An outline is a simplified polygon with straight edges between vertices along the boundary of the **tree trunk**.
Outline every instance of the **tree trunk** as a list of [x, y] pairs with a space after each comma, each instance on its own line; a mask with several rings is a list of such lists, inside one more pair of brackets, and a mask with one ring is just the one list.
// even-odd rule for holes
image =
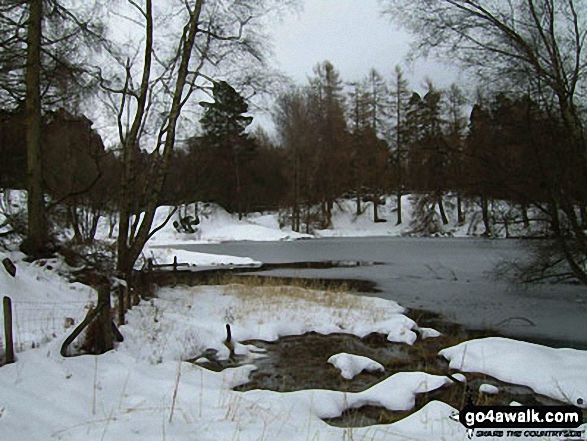
[[440, 193], [437, 198], [437, 202], [443, 224], [443, 225], [447, 225], [448, 223], [449, 222], [444, 208], [442, 196]]
[[402, 207], [401, 202], [402, 194], [401, 189], [398, 189], [397, 194], [397, 220], [396, 225], [400, 225], [402, 222]]
[[457, 215], [458, 225], [460, 226], [464, 224], [465, 223], [465, 219], [464, 214], [462, 208], [462, 201], [461, 197], [459, 193], [457, 193]]
[[583, 230], [587, 229], [587, 207], [585, 203], [581, 203], [580, 206], [580, 212], [581, 226]]
[[328, 229], [331, 225], [332, 223], [332, 213], [334, 205], [334, 200], [332, 199], [328, 199], [326, 208], [327, 208], [326, 214], [327, 216], [327, 225]]
[[301, 225], [300, 224], [300, 183], [299, 156], [297, 150], [294, 153], [294, 199], [292, 211], [292, 231], [300, 232]]
[[111, 307], [110, 296], [110, 289], [108, 285], [103, 285], [98, 288], [98, 303], [97, 308], [101, 309], [96, 319], [96, 333], [94, 336], [94, 348], [96, 354], [102, 354], [114, 348], [114, 339], [112, 327]]
[[75, 205], [71, 204], [69, 208], [68, 212], [70, 220], [69, 222], [74, 232], [73, 241], [77, 244], [83, 243], [83, 236], [79, 225], [79, 221]]
[[521, 206], [521, 211], [523, 223], [524, 226], [527, 230], [530, 226], [530, 222], [528, 216], [527, 207], [526, 203], [523, 203]]
[[239, 222], [243, 217], [242, 207], [241, 194], [241, 183], [240, 176], [239, 161], [237, 147], [233, 145], [234, 161], [235, 174], [236, 194], [236, 207], [237, 207]]
[[374, 222], [376, 223], [380, 221], [380, 219], [378, 213], [378, 209], [379, 195], [376, 193], [375, 193], [373, 198], [374, 214]]
[[[152, 7], [152, 1], [147, 0], [147, 39], [145, 49], [145, 65], [138, 103], [138, 109], [129, 134], [124, 145], [125, 163], [125, 170], [132, 172], [123, 178], [123, 187], [119, 225], [118, 256], [117, 269], [120, 274], [128, 279], [133, 267], [143, 248], [152, 233], [151, 229], [175, 142], [177, 123], [184, 103], [183, 96], [189, 70], [189, 64], [195, 41], [203, 0], [197, 0], [186, 27], [186, 32], [182, 41], [180, 51], [180, 60], [172, 102], [165, 127], [165, 140], [163, 146], [163, 152], [157, 159], [150, 185], [148, 189], [144, 212], [134, 214], [130, 207], [132, 200], [128, 180], [133, 178], [134, 152], [138, 150], [138, 136], [144, 120], [144, 115], [149, 86], [150, 70], [153, 40], [152, 35], [153, 24]], [[133, 214], [137, 216], [142, 215], [139, 226], [129, 231], [130, 219]]]
[[96, 210], [92, 209], [91, 212], [92, 219], [91, 226], [90, 230], [86, 239], [87, 244], [91, 245], [94, 241], [96, 234], [99, 222], [101, 215], [100, 210]]
[[481, 197], [481, 201], [482, 215], [485, 231], [482, 236], [491, 236], [491, 228], [489, 218], [488, 200], [484, 197]]
[[27, 41], [26, 90], [26, 132], [27, 154], [27, 185], [28, 197], [27, 201], [28, 215], [28, 226], [27, 251], [34, 255], [41, 255], [47, 246], [47, 228], [43, 189], [42, 162], [41, 131], [41, 110], [40, 87], [42, 20], [43, 13], [42, 6], [42, 0], [30, 0]]

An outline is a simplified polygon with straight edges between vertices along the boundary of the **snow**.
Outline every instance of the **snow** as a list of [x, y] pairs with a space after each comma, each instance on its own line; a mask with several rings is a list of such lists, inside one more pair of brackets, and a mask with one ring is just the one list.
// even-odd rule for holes
[[[250, 364], [216, 373], [185, 361], [196, 357], [208, 349], [216, 349], [221, 358], [230, 355], [223, 343], [225, 322], [231, 324], [235, 341], [258, 338], [267, 340], [312, 331], [324, 333], [344, 332], [362, 336], [374, 331], [388, 333], [388, 338], [409, 343], [422, 334], [416, 323], [402, 314], [404, 309], [395, 302], [343, 293], [314, 291], [293, 287], [261, 287], [230, 285], [168, 288], [160, 289], [158, 298], [142, 302], [127, 313], [127, 324], [119, 327], [126, 340], [107, 354], [64, 358], [59, 355], [60, 346], [69, 331], [63, 326], [31, 346], [17, 347], [17, 363], [0, 367], [0, 440], [21, 440], [24, 433], [29, 440], [136, 440], [187, 439], [210, 440], [226, 439], [255, 440], [361, 439], [378, 440], [466, 440], [466, 430], [449, 417], [457, 411], [445, 403], [434, 401], [394, 424], [348, 429], [329, 426], [321, 418], [338, 417], [344, 410], [369, 405], [396, 410], [413, 410], [417, 395], [451, 385], [449, 378], [420, 372], [398, 372], [365, 391], [350, 393], [326, 390], [306, 390], [284, 393], [261, 390], [234, 392], [232, 388], [247, 381], [257, 357], [262, 356], [254, 347], [237, 344], [236, 351], [249, 357]], [[545, 379], [552, 375], [563, 394], [575, 399], [585, 394], [585, 352], [553, 349], [503, 339], [474, 341], [441, 351], [461, 371], [480, 370], [503, 380], [529, 385], [539, 392], [556, 395], [556, 388], [539, 390]], [[68, 268], [58, 260], [44, 262], [44, 266], [23, 262], [18, 252], [11, 256], [17, 265], [17, 278], [12, 278], [2, 269], [0, 273], [0, 289], [13, 294], [14, 302], [37, 302], [37, 309], [47, 308], [57, 322], [66, 317], [52, 304], [82, 303], [96, 301], [93, 289], [69, 282], [58, 274], [67, 274]]]
[[494, 395], [498, 393], [499, 393], [499, 388], [495, 386], [490, 384], [484, 383], [485, 384], [481, 384], [479, 388], [479, 392], [484, 393], [490, 395]]
[[[270, 241], [293, 240], [304, 238], [310, 238], [311, 236], [295, 232], [287, 228], [280, 229], [277, 213], [268, 214], [253, 213], [239, 221], [237, 215], [229, 213], [215, 203], [205, 204], [198, 203], [198, 216], [200, 223], [195, 227], [196, 233], [180, 233], [173, 227], [173, 222], [179, 220], [179, 213], [175, 214], [165, 227], [155, 234], [149, 242], [149, 246], [185, 243], [216, 243], [230, 241]], [[164, 206], [157, 209], [154, 225], [158, 225], [163, 222], [173, 208]], [[188, 214], [196, 218], [193, 210]]]
[[328, 359], [328, 363], [330, 363], [341, 371], [342, 377], [348, 380], [352, 380], [355, 376], [364, 371], [373, 372], [383, 372], [384, 368], [381, 364], [367, 357], [345, 353], [340, 353], [332, 356]]
[[489, 337], [465, 342], [453, 347], [441, 350], [438, 354], [449, 360], [450, 368], [466, 372], [476, 372], [486, 374], [505, 382], [526, 386], [538, 393], [572, 405], [587, 408], [587, 352], [568, 348], [558, 349], [551, 348], [531, 343], [498, 337]]
[[420, 329], [419, 327], [419, 332], [421, 336], [422, 339], [433, 338], [440, 337], [438, 336], [443, 335], [438, 331], [432, 328], [421, 327]]
[[[449, 384], [448, 378], [419, 372], [401, 372], [362, 392], [351, 393], [323, 390], [308, 390], [283, 394], [267, 391], [233, 392], [232, 388], [245, 382], [255, 365], [240, 366], [217, 373], [185, 361], [210, 348], [218, 350], [221, 357], [229, 354], [223, 343], [225, 322], [231, 322], [235, 340], [254, 338], [268, 339], [310, 331], [366, 334], [371, 329], [384, 329], [391, 335], [413, 332], [417, 325], [402, 314], [402, 308], [393, 302], [341, 293], [316, 292], [290, 287], [259, 288], [231, 285], [168, 289], [161, 289], [159, 298], [142, 302], [127, 313], [127, 324], [120, 327], [125, 339], [116, 349], [100, 356], [60, 357], [59, 349], [68, 331], [62, 328], [55, 338], [40, 342], [34, 349], [24, 348], [17, 350], [17, 362], [0, 368], [0, 440], [19, 440], [25, 432], [28, 439], [94, 440], [111, 439], [139, 440], [182, 439], [242, 439], [344, 439], [350, 430], [328, 426], [321, 418], [338, 416], [346, 409], [370, 404], [400, 410], [412, 409], [417, 395]], [[464, 439], [461, 426], [446, 419], [455, 410], [441, 403], [431, 403], [413, 415], [394, 425], [351, 429], [358, 436], [378, 440], [404, 439], [416, 433], [430, 440]], [[13, 279], [2, 272], [0, 284], [29, 301], [45, 299], [48, 294], [57, 302], [75, 299], [93, 300], [95, 292], [69, 283], [47, 268], [25, 263], [17, 258], [18, 276]], [[250, 354], [254, 364], [253, 347], [238, 344], [237, 351]]]
[[[295, 287], [259, 287], [240, 285], [160, 288], [157, 298], [142, 302], [127, 313], [127, 324], [119, 327], [126, 340], [112, 351], [99, 356], [61, 357], [58, 352], [74, 321], [77, 325], [97, 296], [92, 288], [66, 280], [71, 270], [61, 259], [50, 259], [31, 264], [23, 261], [22, 253], [0, 253], [0, 260], [8, 256], [18, 266], [15, 279], [0, 267], [0, 290], [13, 301], [17, 363], [0, 367], [0, 440], [34, 440], [205, 440], [336, 440], [357, 439], [380, 440], [467, 440], [465, 428], [450, 418], [457, 410], [446, 404], [435, 400], [394, 424], [347, 429], [330, 426], [321, 419], [340, 416], [344, 410], [368, 405], [397, 410], [413, 410], [417, 395], [452, 385], [447, 377], [418, 372], [399, 372], [364, 391], [349, 393], [327, 390], [308, 390], [286, 393], [258, 390], [237, 393], [231, 389], [246, 382], [261, 354], [256, 347], [237, 343], [249, 339], [275, 340], [283, 336], [317, 332], [324, 334], [345, 333], [362, 336], [375, 332], [384, 333], [389, 341], [407, 344], [440, 335], [432, 328], [422, 328], [404, 314], [404, 308], [394, 301], [339, 292], [313, 291]], [[317, 231], [314, 236], [302, 235], [280, 227], [278, 214], [253, 214], [241, 221], [213, 204], [199, 206], [200, 223], [195, 234], [178, 233], [170, 223], [153, 237], [143, 257], [162, 263], [178, 262], [202, 266], [248, 266], [260, 264], [255, 259], [194, 252], [173, 248], [175, 244], [220, 242], [229, 240], [284, 241], [322, 236], [407, 235], [410, 216], [410, 199], [404, 196], [404, 225], [395, 227], [392, 199], [379, 212], [389, 222], [373, 224], [372, 209], [357, 217], [353, 213], [353, 204], [347, 200], [333, 214], [333, 229]], [[469, 341], [439, 352], [456, 372], [452, 377], [465, 382], [462, 372], [479, 372], [506, 382], [528, 386], [537, 392], [576, 406], [587, 407], [587, 351], [557, 349], [504, 338], [489, 338]], [[236, 353], [246, 356], [249, 364], [214, 373], [188, 361], [200, 356], [207, 349], [215, 349], [221, 359], [230, 356], [224, 341], [226, 323], [231, 323]], [[349, 354], [339, 354], [330, 361], [343, 372], [346, 366], [354, 371], [377, 367], [375, 361]], [[453, 225], [446, 228], [453, 235], [464, 235], [468, 225], [460, 229]], [[107, 225], [101, 222], [100, 238], [107, 240]], [[158, 210], [158, 222], [168, 214], [169, 207]], [[492, 393], [491, 385], [481, 385], [481, 392]]]
[[[13, 315], [13, 330], [15, 347], [17, 351], [27, 349], [53, 339], [56, 333], [62, 333], [64, 328], [80, 322], [85, 316], [90, 305], [97, 300], [97, 294], [94, 289], [79, 283], [70, 283], [58, 275], [58, 271], [68, 271], [67, 265], [63, 263], [61, 259], [46, 259], [33, 264], [26, 263], [22, 260], [25, 256], [21, 253], [17, 252], [8, 253], [0, 251], [0, 261], [8, 257], [16, 265], [16, 277], [10, 276], [6, 270], [0, 266], [0, 292], [11, 299]], [[4, 329], [4, 315], [0, 314], [0, 329]], [[2, 334], [0, 338], [0, 346], [4, 346]]]
[[152, 259], [153, 263], [160, 265], [173, 263], [176, 257], [178, 264], [187, 264], [191, 266], [258, 266], [262, 263], [249, 258], [214, 254], [203, 253], [167, 247], [149, 247], [144, 250], [143, 255], [144, 259]]

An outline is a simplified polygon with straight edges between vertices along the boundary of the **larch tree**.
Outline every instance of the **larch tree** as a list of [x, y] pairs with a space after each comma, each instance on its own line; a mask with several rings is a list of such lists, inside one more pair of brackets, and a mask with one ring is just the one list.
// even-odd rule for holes
[[402, 224], [402, 209], [401, 200], [403, 195], [405, 183], [405, 157], [407, 145], [406, 138], [406, 124], [407, 112], [409, 101], [411, 95], [408, 88], [409, 84], [400, 65], [396, 65], [389, 89], [391, 101], [391, 113], [393, 117], [392, 135], [394, 147], [392, 158], [395, 172], [394, 175], [395, 179], [397, 206], [397, 220], [396, 225]]
[[366, 176], [368, 172], [366, 158], [363, 149], [363, 135], [370, 125], [371, 115], [369, 103], [371, 101], [369, 92], [365, 86], [365, 82], [355, 82], [348, 84], [351, 88], [348, 94], [348, 108], [347, 108], [352, 144], [351, 170], [356, 202], [356, 216], [362, 214], [362, 200], [365, 187]]
[[388, 131], [389, 113], [389, 93], [386, 82], [380, 73], [376, 69], [371, 69], [364, 81], [366, 89], [369, 93], [367, 102], [369, 110], [369, 124], [372, 134], [366, 137], [368, 149], [367, 149], [371, 187], [374, 207], [374, 222], [384, 221], [379, 218], [378, 209], [380, 194], [385, 193], [388, 188], [388, 158], [387, 143], [383, 140], [386, 136]]
[[463, 108], [467, 102], [465, 94], [457, 84], [453, 82], [446, 92], [446, 121], [447, 131], [448, 153], [450, 174], [452, 178], [450, 183], [455, 187], [457, 202], [457, 221], [459, 225], [464, 224], [465, 218], [462, 206], [461, 190], [457, 187], [462, 184], [463, 168], [465, 163], [464, 156], [464, 140], [467, 122], [463, 114]]
[[316, 144], [319, 166], [316, 177], [316, 189], [322, 198], [322, 219], [325, 226], [329, 226], [331, 221], [331, 215], [335, 198], [345, 186], [344, 180], [347, 174], [345, 169], [348, 165], [349, 155], [349, 143], [344, 110], [345, 106], [344, 97], [342, 93], [343, 88], [339, 73], [329, 61], [325, 61], [314, 67], [314, 76], [310, 81], [310, 103], [316, 128], [317, 140]]
[[89, 64], [85, 59], [87, 54], [103, 42], [101, 23], [92, 11], [94, 3], [90, 2], [72, 11], [71, 5], [63, 5], [59, 0], [40, 0], [18, 1], [4, 2], [0, 7], [0, 59], [4, 65], [0, 72], [0, 100], [5, 108], [18, 108], [24, 100], [26, 128], [27, 172], [27, 198], [28, 228], [27, 237], [20, 247], [28, 254], [35, 256], [43, 255], [50, 249], [45, 201], [45, 191], [43, 183], [41, 122], [45, 108], [68, 107], [93, 90]]

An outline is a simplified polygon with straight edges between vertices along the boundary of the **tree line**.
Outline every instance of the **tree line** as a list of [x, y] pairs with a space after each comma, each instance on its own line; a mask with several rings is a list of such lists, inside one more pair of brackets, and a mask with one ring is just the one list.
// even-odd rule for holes
[[[486, 234], [491, 235], [490, 200], [503, 199], [518, 206], [526, 224], [530, 207], [545, 218], [554, 245], [542, 257], [541, 272], [569, 275], [587, 283], [587, 255], [585, 182], [587, 169], [584, 118], [586, 9], [576, 0], [510, 0], [503, 2], [444, 0], [387, 0], [381, 3], [385, 14], [410, 29], [416, 38], [415, 55], [433, 52], [457, 60], [487, 86], [467, 100], [457, 84], [442, 91], [429, 80], [421, 93], [412, 91], [400, 67], [387, 78], [372, 69], [362, 81], [346, 84], [330, 62], [318, 63], [308, 84], [290, 89], [277, 98], [274, 115], [277, 139], [249, 130], [251, 119], [245, 98], [267, 88], [263, 20], [270, 12], [295, 2], [258, 0], [228, 7], [228, 0], [181, 2], [171, 5], [167, 15], [154, 17], [152, 1], [78, 2], [75, 8], [58, 0], [16, 1], [0, 4], [0, 100], [3, 110], [3, 149], [14, 149], [13, 161], [26, 161], [26, 175], [11, 168], [2, 172], [2, 182], [26, 186], [28, 197], [28, 233], [22, 249], [36, 257], [51, 249], [46, 214], [59, 201], [74, 201], [67, 217], [96, 219], [81, 211], [98, 202], [113, 206], [118, 215], [117, 271], [126, 278], [147, 240], [161, 227], [153, 224], [157, 206], [199, 200], [213, 200], [242, 216], [253, 210], [286, 207], [294, 230], [329, 225], [337, 198], [355, 198], [358, 214], [368, 202], [374, 204], [374, 222], [380, 221], [377, 207], [385, 193], [397, 195], [397, 223], [402, 223], [401, 200], [406, 193], [417, 193], [416, 207], [420, 217], [429, 218], [436, 212], [444, 224], [452, 217], [465, 223], [462, 200], [475, 200], [483, 214]], [[116, 122], [119, 142], [114, 155], [104, 150], [78, 106], [92, 96]], [[99, 17], [111, 8], [142, 34], [134, 46], [114, 43]], [[199, 121], [183, 122], [182, 113], [199, 108]], [[453, 214], [445, 207], [448, 193], [458, 200]], [[79, 231], [79, 238], [93, 231], [91, 222]], [[194, 97], [204, 94], [212, 100], [194, 103]], [[159, 30], [166, 29], [166, 40], [156, 40]], [[190, 138], [184, 144], [177, 139], [179, 131]], [[51, 157], [51, 143], [63, 154]]]
[[[406, 194], [417, 194], [422, 219], [438, 214], [444, 225], [452, 218], [461, 225], [466, 222], [463, 200], [475, 201], [482, 213], [486, 236], [492, 234], [489, 203], [492, 199], [506, 200], [519, 207], [522, 222], [529, 224], [528, 208], [547, 201], [544, 179], [551, 179], [569, 168], [568, 155], [558, 155], [566, 144], [564, 128], [527, 95], [504, 94], [484, 95], [479, 92], [472, 103], [456, 83], [442, 91], [428, 79], [423, 93], [412, 91], [399, 65], [387, 81], [373, 68], [361, 82], [344, 83], [335, 67], [327, 61], [316, 65], [315, 73], [306, 86], [293, 88], [277, 98], [273, 114], [278, 138], [274, 140], [261, 129], [246, 133], [251, 121], [246, 100], [225, 81], [217, 82], [211, 95], [213, 102], [202, 102], [201, 129], [172, 153], [159, 204], [175, 206], [196, 201], [216, 202], [241, 217], [249, 212], [268, 210], [287, 210], [293, 230], [308, 231], [314, 227], [327, 228], [330, 224], [333, 206], [339, 198], [354, 198], [358, 216], [367, 204], [374, 204], [374, 222], [387, 221], [379, 217], [377, 207], [384, 195], [396, 195], [397, 225], [402, 223], [401, 198]], [[60, 110], [46, 113], [43, 120], [44, 176], [45, 191], [55, 201], [63, 202], [67, 218], [75, 233], [75, 240], [81, 243], [92, 241], [99, 218], [118, 212], [122, 155], [106, 150], [91, 121]], [[0, 147], [5, 158], [1, 172], [2, 188], [26, 188], [25, 116], [22, 109], [2, 114]], [[142, 149], [135, 158], [136, 176], [131, 193], [138, 195], [147, 184], [151, 156]], [[448, 213], [444, 206], [446, 197], [457, 199], [454, 212]], [[132, 212], [140, 212], [147, 201], [135, 197]]]

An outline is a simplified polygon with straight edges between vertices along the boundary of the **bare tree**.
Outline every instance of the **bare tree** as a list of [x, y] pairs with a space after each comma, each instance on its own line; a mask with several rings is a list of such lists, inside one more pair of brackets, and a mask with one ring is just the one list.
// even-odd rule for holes
[[[467, 103], [465, 95], [459, 86], [454, 82], [446, 92], [446, 96], [447, 130], [446, 138], [449, 145], [449, 149], [448, 153], [449, 159], [449, 166], [453, 179], [452, 186], [460, 181], [463, 174], [464, 141], [466, 125], [466, 120], [463, 116], [463, 107]], [[462, 208], [461, 190], [457, 188], [452, 188], [456, 191], [457, 217], [458, 225], [463, 225], [465, 221], [465, 217]]]
[[[291, 191], [290, 198], [292, 210], [292, 230], [300, 232], [302, 224], [302, 211], [305, 205], [307, 216], [310, 204], [317, 202], [314, 190], [314, 183], [313, 179], [316, 175], [319, 164], [314, 143], [316, 136], [316, 129], [311, 117], [309, 100], [307, 92], [299, 89], [293, 89], [283, 94], [277, 99], [273, 117], [282, 144], [286, 150], [288, 159], [291, 167], [288, 172]], [[306, 218], [306, 232], [309, 232], [310, 225]]]
[[[245, 72], [238, 83], [244, 87], [256, 84], [241, 63], [263, 64], [263, 53], [261, 24], [266, 14], [293, 3], [262, 0], [235, 3], [222, 0], [197, 0], [193, 2], [171, 2], [174, 9], [170, 15], [171, 22], [157, 22], [152, 0], [141, 3], [129, 0], [128, 4], [134, 12], [133, 22], [140, 21], [144, 36], [141, 62], [134, 66], [130, 58], [120, 54], [115, 57], [123, 63], [125, 74], [121, 82], [103, 79], [102, 84], [104, 88], [120, 97], [118, 108], [118, 128], [122, 151], [123, 168], [121, 186], [117, 269], [122, 276], [128, 277], [145, 244], [163, 225], [153, 226], [157, 207], [160, 203], [163, 186], [180, 127], [180, 118], [192, 95], [200, 91], [209, 92], [214, 76], [218, 75], [223, 65], [225, 77], [233, 77], [241, 71]], [[160, 24], [164, 32], [171, 33], [174, 40], [167, 34], [165, 40], [173, 42], [171, 47], [158, 45], [155, 30]], [[138, 170], [139, 159], [146, 156], [147, 169]], [[181, 29], [180, 35], [173, 35], [173, 28]], [[136, 85], [134, 77], [138, 72], [141, 78]], [[177, 26], [178, 20], [183, 20], [182, 26]], [[149, 127], [157, 127], [154, 133]]]
[[408, 82], [405, 78], [402, 68], [398, 65], [396, 65], [393, 78], [391, 84], [390, 92], [392, 101], [392, 106], [395, 122], [393, 130], [395, 149], [393, 160], [395, 167], [396, 196], [397, 200], [397, 220], [396, 225], [402, 224], [402, 211], [401, 200], [404, 190], [404, 184], [405, 178], [404, 174], [406, 146], [406, 132], [405, 121], [407, 117], [408, 103], [411, 94], [408, 89]]
[[531, 94], [564, 130], [566, 148], [554, 164], [541, 164], [545, 172], [543, 185], [549, 190], [547, 200], [535, 200], [533, 204], [549, 216], [557, 250], [562, 256], [577, 279], [587, 284], [587, 236], [578, 215], [587, 199], [584, 189], [587, 175], [587, 155], [583, 122], [580, 111], [580, 99], [587, 82], [585, 51], [587, 24], [587, 9], [584, 2], [576, 0], [385, 0], [384, 12], [408, 27], [417, 35], [416, 53], [427, 53], [431, 50], [448, 55], [475, 70], [478, 74], [495, 79], [494, 84], [510, 91], [518, 90]]

